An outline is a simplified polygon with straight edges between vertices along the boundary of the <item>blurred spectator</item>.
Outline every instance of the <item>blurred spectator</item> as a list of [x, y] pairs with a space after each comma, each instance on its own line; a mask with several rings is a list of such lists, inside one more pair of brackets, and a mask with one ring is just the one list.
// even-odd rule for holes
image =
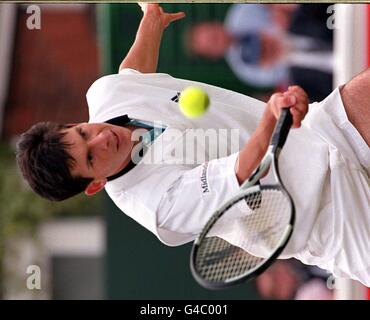
[[250, 85], [257, 87], [284, 87], [292, 83], [300, 85], [307, 90], [311, 100], [321, 100], [332, 90], [332, 30], [327, 29], [326, 22], [329, 16], [326, 12], [328, 5], [311, 4], [307, 5], [285, 4], [233, 4], [226, 15], [224, 23], [216, 21], [208, 21], [194, 25], [189, 32], [187, 45], [192, 53], [211, 59], [216, 60], [224, 57], [232, 70], [240, 79]]
[[326, 283], [329, 276], [327, 272], [317, 267], [303, 265], [299, 262], [295, 260], [279, 260], [256, 279], [256, 284], [258, 292], [263, 299], [271, 299], [284, 300], [288, 299], [303, 300], [329, 300], [333, 299], [333, 291], [328, 288]]

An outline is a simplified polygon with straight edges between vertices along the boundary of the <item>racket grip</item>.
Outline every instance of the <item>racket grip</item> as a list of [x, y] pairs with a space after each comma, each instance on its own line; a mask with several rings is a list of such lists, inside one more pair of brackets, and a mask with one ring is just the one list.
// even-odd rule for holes
[[289, 108], [283, 108], [281, 112], [281, 114], [275, 127], [273, 135], [271, 141], [271, 145], [273, 146], [273, 150], [274, 152], [283, 147], [285, 143], [293, 121], [293, 119]]

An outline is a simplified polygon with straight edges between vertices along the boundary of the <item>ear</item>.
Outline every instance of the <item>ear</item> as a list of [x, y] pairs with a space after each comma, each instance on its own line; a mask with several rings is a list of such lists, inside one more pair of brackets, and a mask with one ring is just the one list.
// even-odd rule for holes
[[105, 185], [107, 181], [106, 179], [102, 179], [100, 180], [95, 180], [89, 183], [90, 184], [86, 187], [85, 192], [86, 195], [91, 196], [95, 194], [104, 188]]

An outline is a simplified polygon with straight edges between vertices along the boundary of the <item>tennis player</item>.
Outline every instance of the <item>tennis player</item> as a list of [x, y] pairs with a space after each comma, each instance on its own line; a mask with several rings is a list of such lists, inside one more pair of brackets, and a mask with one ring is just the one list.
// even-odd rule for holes
[[[121, 64], [118, 73], [98, 79], [87, 91], [90, 122], [70, 125], [38, 123], [22, 135], [18, 144], [17, 161], [23, 175], [35, 192], [50, 200], [62, 200], [84, 191], [89, 196], [104, 188], [113, 201], [122, 211], [152, 232], [166, 245], [176, 246], [193, 240], [216, 209], [236, 193], [241, 183], [249, 177], [265, 153], [275, 124], [281, 108], [290, 106], [295, 130], [291, 132], [280, 157], [280, 171], [282, 180], [295, 202], [297, 217], [295, 230], [281, 258], [296, 258], [307, 264], [315, 265], [328, 270], [338, 277], [349, 277], [370, 286], [370, 140], [370, 102], [368, 95], [370, 84], [370, 70], [365, 71], [346, 84], [334, 90], [324, 101], [310, 105], [303, 89], [293, 86], [286, 92], [273, 95], [267, 104], [238, 93], [201, 83], [173, 78], [169, 75], [155, 73], [162, 33], [169, 24], [184, 17], [183, 13], [165, 13], [158, 4], [142, 4], [143, 16], [134, 43]], [[205, 116], [195, 120], [186, 119], [180, 112], [177, 103], [180, 92], [190, 85], [196, 85], [208, 93], [211, 101], [210, 109]], [[268, 173], [260, 183], [267, 183], [271, 177]]]

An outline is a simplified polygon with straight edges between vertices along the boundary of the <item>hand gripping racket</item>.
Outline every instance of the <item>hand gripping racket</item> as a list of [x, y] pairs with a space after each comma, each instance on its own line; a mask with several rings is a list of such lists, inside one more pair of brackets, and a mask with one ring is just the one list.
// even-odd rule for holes
[[[294, 203], [281, 181], [278, 168], [278, 159], [280, 152], [284, 145], [292, 123], [292, 117], [288, 108], [284, 108], [275, 127], [273, 135], [267, 152], [259, 166], [245, 183], [241, 187], [237, 195], [232, 198], [219, 208], [209, 220], [193, 244], [191, 255], [191, 270], [194, 277], [199, 284], [210, 289], [224, 288], [238, 284], [258, 275], [268, 268], [280, 254], [288, 242], [293, 230], [295, 215]], [[275, 179], [275, 184], [261, 186], [258, 181], [269, 169], [271, 164]]]

